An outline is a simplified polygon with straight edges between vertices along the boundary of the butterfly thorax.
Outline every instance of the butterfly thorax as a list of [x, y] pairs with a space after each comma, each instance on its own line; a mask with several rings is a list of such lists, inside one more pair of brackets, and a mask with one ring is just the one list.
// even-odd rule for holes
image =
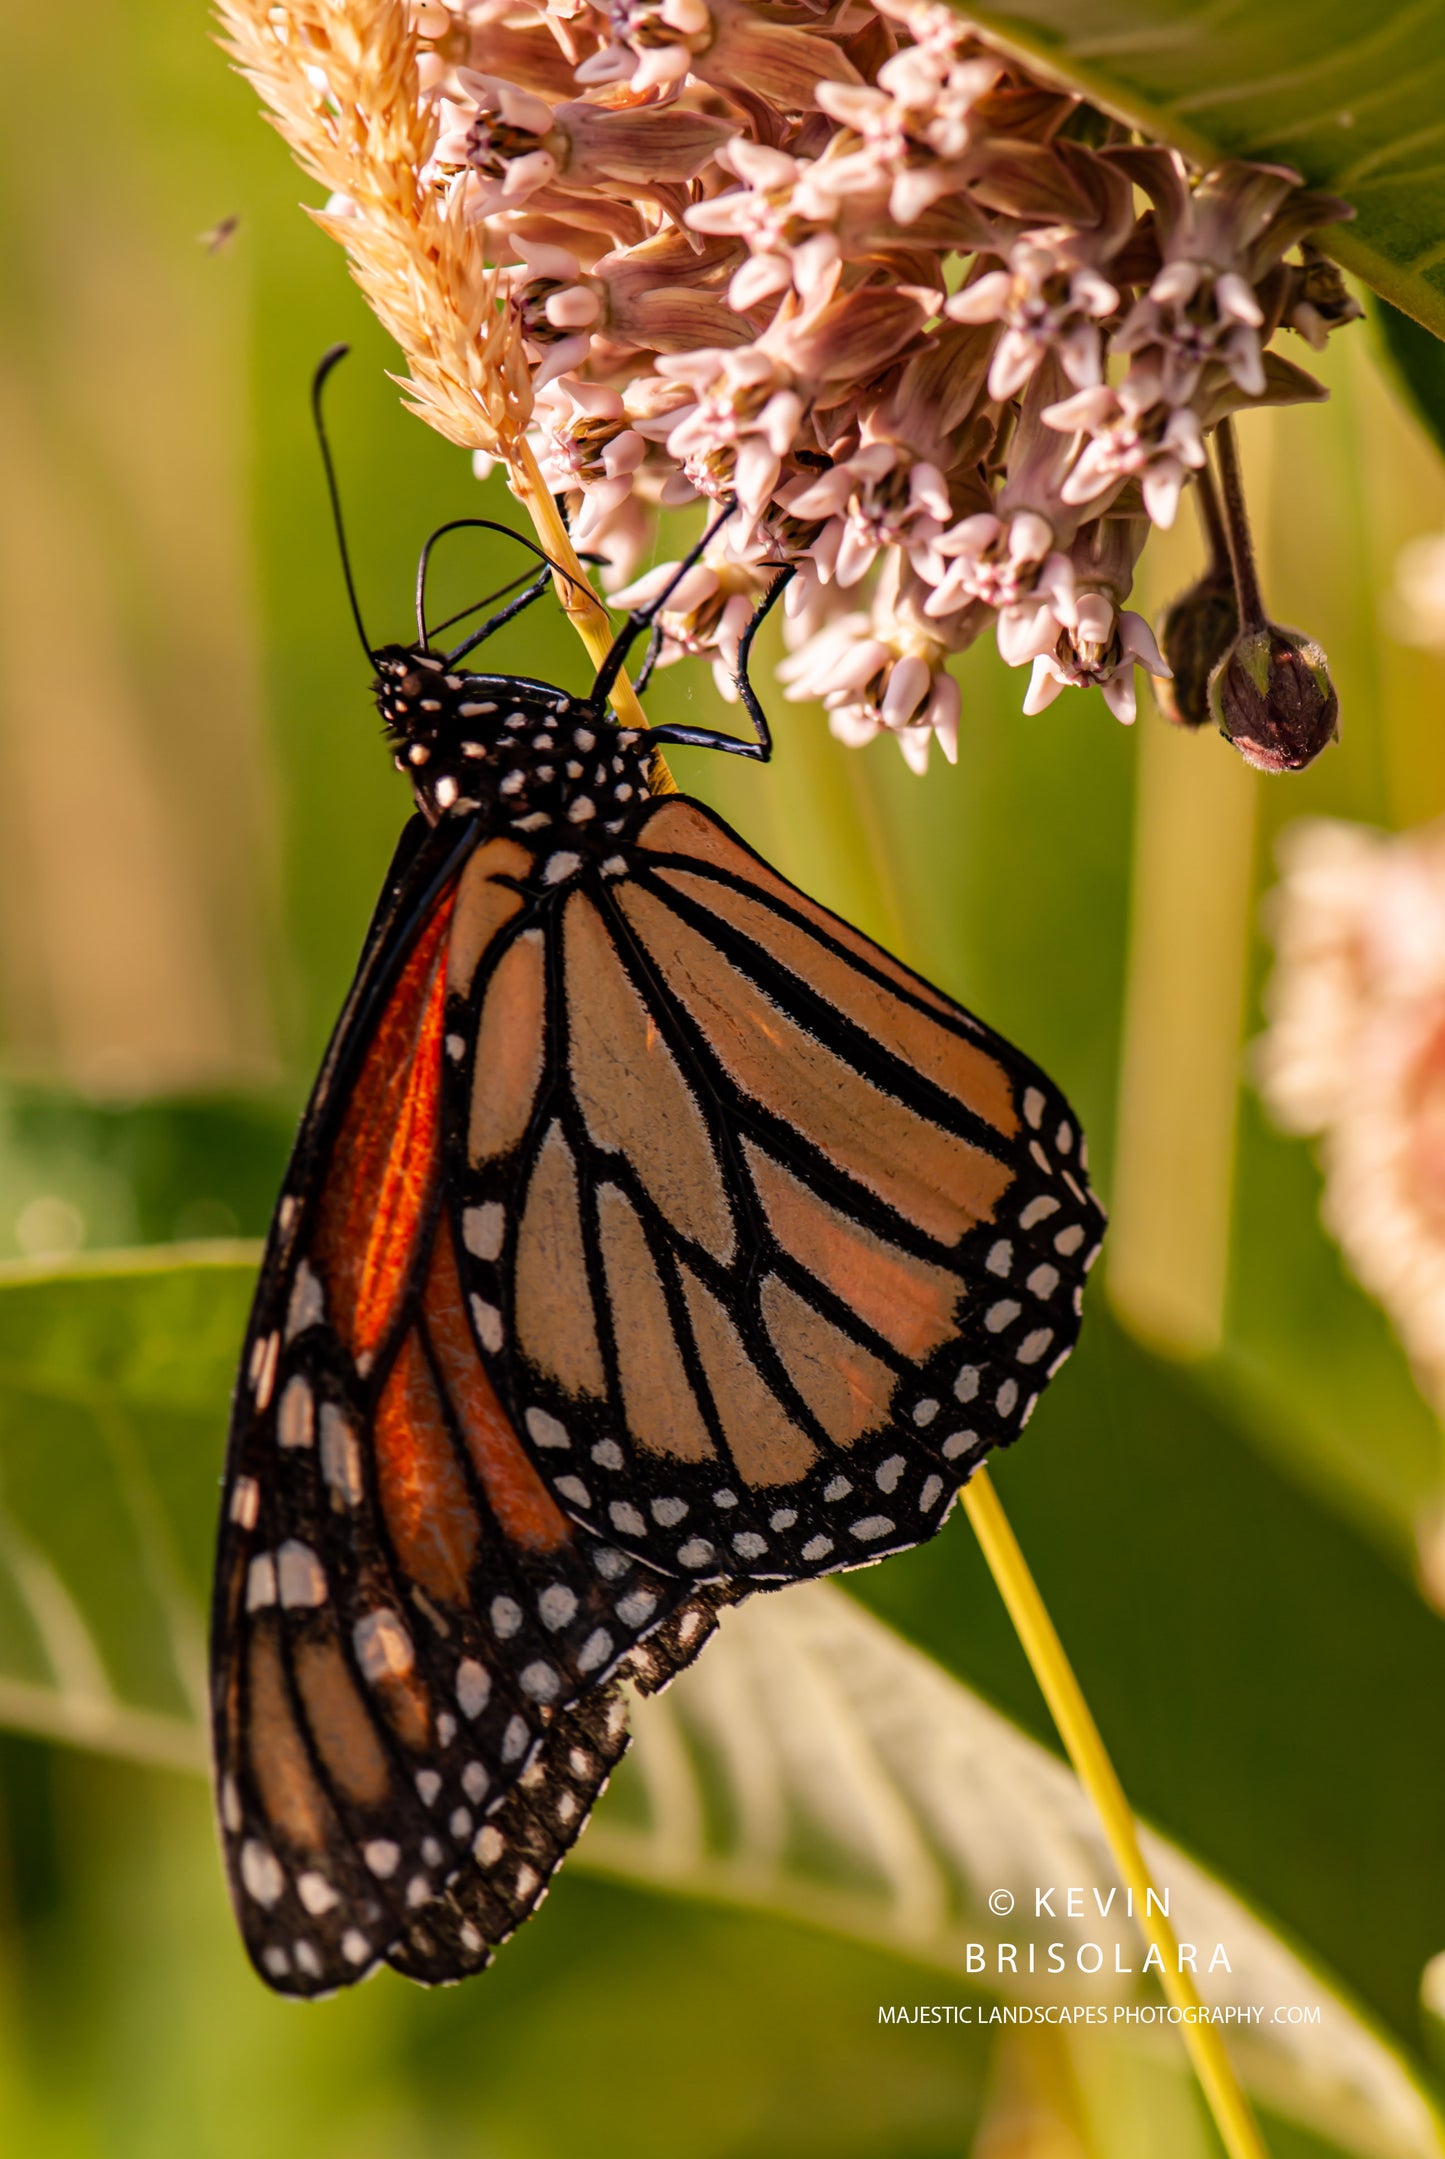
[[536, 833], [553, 824], [579, 834], [590, 828], [613, 836], [629, 824], [649, 795], [653, 752], [642, 734], [624, 729], [589, 700], [529, 678], [468, 673], [449, 669], [443, 655], [393, 645], [377, 652], [374, 690], [398, 767], [410, 781], [419, 810], [434, 825], [446, 817], [481, 816], [488, 827]]

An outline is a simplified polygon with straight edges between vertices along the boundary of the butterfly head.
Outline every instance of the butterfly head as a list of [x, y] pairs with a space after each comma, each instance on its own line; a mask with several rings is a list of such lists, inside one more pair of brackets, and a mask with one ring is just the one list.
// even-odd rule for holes
[[433, 825], [448, 816], [484, 816], [495, 828], [534, 832], [553, 824], [576, 833], [588, 827], [615, 836], [649, 797], [653, 752], [639, 733], [621, 729], [589, 701], [530, 678], [469, 673], [450, 669], [445, 657], [420, 647], [388, 646], [376, 652], [375, 694], [398, 768], [409, 778], [418, 807]]

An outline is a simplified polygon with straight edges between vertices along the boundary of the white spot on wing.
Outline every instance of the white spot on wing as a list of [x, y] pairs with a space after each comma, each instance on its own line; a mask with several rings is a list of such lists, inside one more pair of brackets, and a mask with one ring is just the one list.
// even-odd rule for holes
[[396, 1612], [382, 1608], [369, 1613], [357, 1620], [353, 1629], [353, 1644], [359, 1668], [367, 1681], [373, 1685], [388, 1679], [404, 1678], [414, 1668], [415, 1652], [409, 1632]]
[[505, 1209], [499, 1202], [491, 1201], [465, 1210], [463, 1216], [463, 1238], [466, 1249], [479, 1259], [490, 1262], [498, 1258], [502, 1248], [505, 1230]]
[[288, 1343], [308, 1327], [324, 1319], [324, 1296], [321, 1282], [307, 1262], [303, 1260], [297, 1270], [288, 1306], [285, 1336]]
[[283, 1448], [309, 1448], [313, 1445], [315, 1414], [314, 1400], [308, 1382], [299, 1373], [290, 1379], [282, 1393], [277, 1416], [277, 1440]]
[[491, 1678], [485, 1667], [476, 1660], [468, 1658], [461, 1661], [458, 1667], [456, 1682], [456, 1694], [459, 1706], [464, 1716], [473, 1720], [485, 1707], [491, 1695]]
[[525, 1412], [525, 1421], [528, 1432], [535, 1444], [541, 1447], [565, 1448], [570, 1447], [570, 1437], [561, 1422], [542, 1408], [533, 1406]]
[[299, 1540], [292, 1539], [284, 1542], [277, 1551], [277, 1572], [281, 1605], [289, 1609], [315, 1607], [325, 1602], [328, 1594], [326, 1577], [317, 1554], [310, 1546]]
[[266, 1845], [255, 1839], [250, 1839], [243, 1845], [240, 1857], [240, 1868], [243, 1884], [247, 1893], [258, 1903], [268, 1908], [278, 1902], [285, 1888], [285, 1878], [277, 1857]]
[[476, 1331], [484, 1349], [495, 1355], [501, 1350], [504, 1337], [503, 1319], [499, 1309], [474, 1294], [470, 1300]]
[[590, 1634], [577, 1655], [577, 1667], [580, 1672], [590, 1673], [603, 1664], [611, 1653], [614, 1639], [606, 1629], [598, 1628]]
[[362, 1499], [362, 1471], [359, 1445], [343, 1412], [334, 1404], [323, 1401], [320, 1417], [320, 1461], [323, 1478], [335, 1495], [346, 1504], [355, 1507]]
[[256, 1479], [248, 1476], [237, 1477], [231, 1496], [230, 1517], [233, 1523], [248, 1531], [254, 1528], [259, 1514], [260, 1487]]
[[269, 1405], [274, 1387], [280, 1344], [278, 1335], [274, 1330], [259, 1342], [253, 1356], [253, 1364], [256, 1410], [261, 1413]]
[[277, 1597], [276, 1567], [271, 1553], [262, 1553], [253, 1558], [248, 1569], [246, 1599], [247, 1611], [255, 1611], [275, 1604]]
[[570, 1622], [577, 1610], [577, 1599], [575, 1593], [563, 1583], [554, 1583], [544, 1589], [538, 1599], [538, 1609], [544, 1624], [548, 1629], [554, 1631]]
[[316, 1871], [306, 1871], [297, 1878], [296, 1887], [301, 1902], [307, 1911], [314, 1916], [321, 1916], [335, 1907], [339, 1901], [337, 1892], [325, 1876]]

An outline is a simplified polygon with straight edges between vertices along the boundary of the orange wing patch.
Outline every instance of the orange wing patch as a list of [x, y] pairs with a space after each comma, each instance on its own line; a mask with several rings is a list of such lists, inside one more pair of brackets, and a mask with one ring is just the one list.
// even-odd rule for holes
[[952, 1016], [957, 1016], [952, 1002], [900, 964], [864, 935], [817, 904], [724, 833], [692, 803], [670, 800], [650, 818], [637, 844], [647, 850], [693, 856], [777, 899], [813, 924], [840, 945], [923, 1001]]
[[687, 1376], [655, 1265], [636, 1211], [618, 1187], [605, 1183], [598, 1191], [598, 1219], [623, 1400], [631, 1437], [646, 1451], [690, 1462], [705, 1461], [716, 1453]]
[[564, 922], [572, 1080], [590, 1135], [596, 1146], [628, 1156], [660, 1211], [681, 1234], [694, 1239], [723, 1264], [731, 1260], [735, 1247], [733, 1225], [718, 1161], [701, 1111], [622, 963], [594, 905], [580, 892], [568, 900]]
[[469, 993], [477, 965], [499, 930], [516, 915], [523, 903], [520, 894], [496, 880], [502, 877], [524, 880], [533, 866], [533, 856], [515, 840], [501, 838], [484, 843], [471, 855], [459, 881], [448, 952], [447, 979], [449, 992], [464, 998]]
[[890, 1244], [862, 1225], [848, 1219], [750, 1140], [743, 1140], [744, 1151], [773, 1233], [786, 1251], [903, 1356], [919, 1363], [954, 1334], [961, 1286], [957, 1277]]
[[888, 1421], [895, 1377], [882, 1362], [826, 1319], [775, 1275], [768, 1275], [761, 1288], [761, 1305], [768, 1333], [797, 1390], [835, 1444], [846, 1447]]
[[950, 1245], [979, 1223], [989, 1221], [1014, 1176], [1009, 1167], [884, 1092], [790, 1018], [702, 936], [645, 888], [625, 882], [617, 887], [617, 899], [677, 1000], [689, 1011], [730, 1077], [747, 1095], [807, 1137], [835, 1164], [928, 1234]]
[[331, 1810], [315, 1778], [307, 1748], [295, 1720], [281, 1656], [278, 1621], [273, 1613], [260, 1619], [251, 1638], [247, 1660], [249, 1703], [247, 1742], [252, 1773], [266, 1818], [277, 1835], [304, 1851], [323, 1851], [335, 1830]]
[[520, 933], [500, 958], [485, 993], [475, 1058], [468, 1144], [471, 1161], [479, 1163], [505, 1155], [526, 1133], [543, 1067], [546, 1013], [545, 948], [541, 931], [530, 928]]
[[726, 1440], [741, 1477], [752, 1488], [792, 1484], [804, 1475], [818, 1455], [815, 1445], [791, 1418], [751, 1361], [739, 1334], [721, 1304], [684, 1263], [679, 1263], [679, 1271], [701, 1361]]
[[571, 1395], [601, 1397], [607, 1387], [586, 1270], [576, 1163], [558, 1124], [551, 1125], [533, 1168], [518, 1236], [515, 1291], [515, 1317], [518, 1340], [528, 1357]]
[[416, 1331], [407, 1335], [382, 1391], [375, 1417], [375, 1449], [377, 1476], [384, 1516], [401, 1565], [429, 1594], [444, 1603], [462, 1606], [468, 1601], [469, 1573], [480, 1542], [480, 1527], [452, 1444], [433, 1377]]
[[383, 1805], [390, 1793], [390, 1770], [383, 1743], [337, 1642], [328, 1638], [300, 1640], [292, 1653], [296, 1683], [315, 1748], [335, 1789], [354, 1804], [373, 1807]]
[[530, 1551], [551, 1552], [571, 1537], [571, 1527], [519, 1443], [479, 1357], [464, 1312], [454, 1249], [445, 1225], [437, 1234], [424, 1302], [427, 1333], [469, 1455], [493, 1513], [507, 1539]]
[[734, 926], [884, 1048], [1002, 1134], [1012, 1137], [1020, 1129], [1011, 1080], [997, 1060], [983, 1047], [959, 1037], [856, 970], [796, 924], [782, 919], [763, 903], [712, 880], [685, 871], [663, 869], [658, 877]]
[[328, 1317], [346, 1346], [364, 1369], [387, 1334], [411, 1271], [437, 1166], [446, 937], [452, 909], [448, 898], [419, 939], [383, 1012], [350, 1096], [318, 1214], [313, 1259], [326, 1284]]

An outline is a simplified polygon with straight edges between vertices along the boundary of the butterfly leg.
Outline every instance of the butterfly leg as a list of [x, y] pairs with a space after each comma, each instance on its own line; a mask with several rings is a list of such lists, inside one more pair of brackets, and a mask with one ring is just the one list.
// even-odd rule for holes
[[756, 634], [796, 571], [790, 565], [776, 578], [749, 621], [739, 641], [737, 670], [734, 678], [739, 697], [756, 733], [755, 744], [716, 730], [665, 724], [651, 731], [655, 740], [724, 751], [766, 762], [772, 757], [772, 739], [769, 724], [749, 677], [749, 657]]
[[513, 600], [498, 610], [484, 623], [446, 656], [448, 666], [455, 666], [462, 657], [474, 650], [498, 630], [521, 613], [544, 593], [553, 582], [553, 570], [545, 566], [535, 579]]
[[600, 666], [591, 694], [592, 702], [602, 709], [637, 637], [652, 626], [683, 579], [698, 562], [713, 539], [736, 509], [735, 499], [729, 498], [716, 518], [712, 520], [695, 546], [687, 553], [660, 592], [644, 606], [630, 612]]

